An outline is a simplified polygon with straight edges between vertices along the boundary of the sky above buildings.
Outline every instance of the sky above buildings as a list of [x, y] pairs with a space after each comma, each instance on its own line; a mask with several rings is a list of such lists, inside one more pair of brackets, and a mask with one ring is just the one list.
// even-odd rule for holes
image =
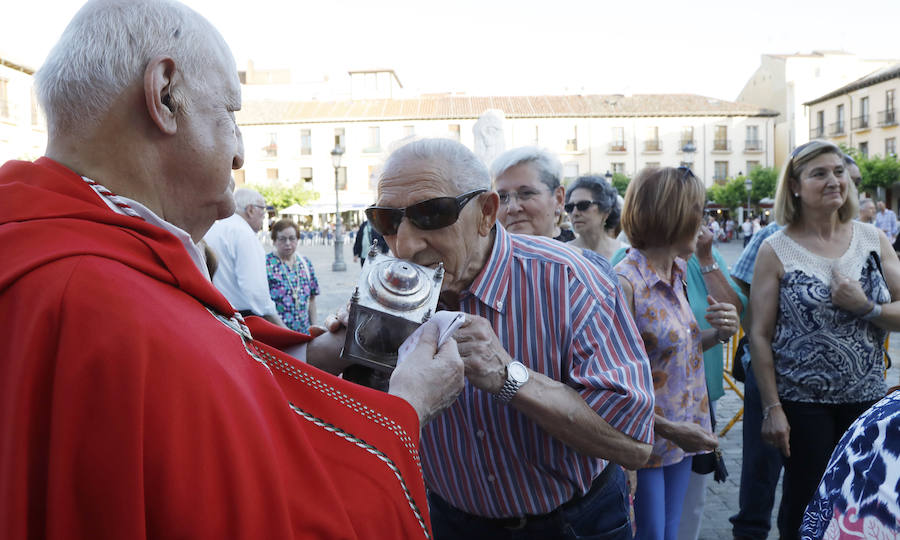
[[[733, 101], [758, 66], [761, 54], [807, 53], [816, 50], [841, 50], [876, 59], [900, 59], [900, 33], [894, 28], [900, 17], [900, 0], [758, 0], [743, 2], [731, 0], [514, 0], [380, 0], [185, 0], [187, 4], [211, 20], [231, 46], [240, 67], [250, 58], [258, 68], [291, 67], [301, 80], [313, 81], [343, 76], [348, 70], [393, 69], [408, 92], [460, 92], [472, 95], [519, 95], [549, 93], [695, 93]], [[4, 7], [0, 25], [0, 54], [37, 67], [82, 2], [76, 0], [9, 0]]]

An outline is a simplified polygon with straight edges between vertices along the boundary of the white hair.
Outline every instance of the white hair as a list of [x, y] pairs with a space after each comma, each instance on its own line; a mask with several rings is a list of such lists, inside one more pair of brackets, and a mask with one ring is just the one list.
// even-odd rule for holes
[[[214, 59], [218, 63], [219, 54], [227, 51], [226, 58], [231, 58], [230, 51], [219, 33], [208, 21], [191, 9], [173, 0], [92, 0], [85, 4], [73, 18], [35, 76], [36, 95], [46, 114], [50, 134], [75, 133], [82, 129], [96, 126], [109, 107], [125, 89], [143, 78], [148, 61], [157, 56], [167, 56], [173, 59], [186, 87], [198, 90], [206, 88], [210, 61]], [[186, 95], [171, 95], [178, 108], [188, 105]]]
[[263, 205], [265, 204], [265, 200], [261, 194], [254, 190], [249, 188], [240, 188], [235, 191], [233, 195], [235, 203], [236, 212], [244, 214], [248, 206], [255, 204]]
[[442, 170], [444, 179], [451, 181], [461, 193], [483, 188], [490, 189], [490, 175], [486, 167], [472, 151], [462, 144], [454, 140], [442, 138], [424, 138], [409, 142], [393, 151], [386, 160], [382, 168], [380, 178], [388, 176], [403, 163], [409, 160], [416, 160], [425, 161], [438, 168], [445, 166]]
[[540, 180], [552, 191], [559, 187], [563, 172], [561, 163], [555, 154], [545, 149], [534, 146], [524, 146], [511, 149], [498, 156], [491, 165], [491, 176], [495, 180], [511, 168], [523, 164], [532, 164], [537, 170]]

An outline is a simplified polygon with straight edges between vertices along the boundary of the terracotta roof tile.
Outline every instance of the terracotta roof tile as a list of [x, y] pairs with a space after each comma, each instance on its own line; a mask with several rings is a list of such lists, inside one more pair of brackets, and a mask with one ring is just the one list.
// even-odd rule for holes
[[247, 102], [237, 116], [240, 125], [325, 122], [332, 121], [357, 121], [478, 118], [487, 109], [500, 109], [509, 118], [572, 117], [613, 117], [676, 116], [776, 116], [777, 112], [744, 103], [731, 102], [692, 94], [646, 94], [629, 96], [615, 95], [550, 95], [528, 96], [463, 96], [437, 95], [406, 99], [390, 99], [288, 102], [260, 101]]

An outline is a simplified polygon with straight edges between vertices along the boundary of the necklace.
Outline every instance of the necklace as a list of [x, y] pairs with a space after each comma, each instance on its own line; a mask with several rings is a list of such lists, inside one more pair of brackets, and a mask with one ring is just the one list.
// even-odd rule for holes
[[[279, 256], [279, 261], [284, 269], [285, 275], [285, 280], [287, 281], [295, 306], [299, 305], [300, 289], [300, 283], [301, 277], [299, 274], [299, 270], [297, 267], [297, 257], [294, 255], [294, 263], [289, 267]], [[297, 275], [296, 286], [295, 285], [291, 278], [291, 269], [294, 269]]]

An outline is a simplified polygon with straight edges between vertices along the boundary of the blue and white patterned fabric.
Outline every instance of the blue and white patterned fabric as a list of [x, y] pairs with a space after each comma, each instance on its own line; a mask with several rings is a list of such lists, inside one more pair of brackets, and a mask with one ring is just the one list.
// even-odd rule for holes
[[887, 388], [883, 378], [885, 330], [833, 304], [830, 289], [832, 269], [836, 269], [847, 278], [859, 280], [868, 299], [880, 304], [891, 302], [891, 297], [875, 257], [880, 257], [880, 235], [874, 226], [853, 221], [853, 235], [849, 246], [841, 257], [834, 259], [825, 258], [808, 251], [781, 230], [766, 240], [782, 263], [784, 274], [780, 283], [778, 314], [772, 346], [779, 397], [784, 401], [837, 404], [878, 400], [885, 395]]
[[812, 501], [808, 506], [800, 531], [802, 540], [865, 538], [881, 540], [900, 539], [900, 449], [900, 391], [895, 391], [872, 407], [852, 424], [834, 451], [825, 474]]

